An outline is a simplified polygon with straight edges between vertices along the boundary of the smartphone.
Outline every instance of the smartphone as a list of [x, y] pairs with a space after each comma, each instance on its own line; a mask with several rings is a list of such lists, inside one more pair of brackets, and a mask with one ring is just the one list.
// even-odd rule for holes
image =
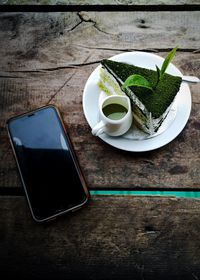
[[82, 207], [88, 201], [89, 194], [85, 180], [77, 160], [68, 134], [65, 128], [58, 109], [54, 105], [49, 105], [16, 117], [11, 118], [7, 122], [8, 133], [17, 163], [20, 175], [32, 216], [35, 221], [40, 222], [47, 221], [67, 212], [73, 211]]

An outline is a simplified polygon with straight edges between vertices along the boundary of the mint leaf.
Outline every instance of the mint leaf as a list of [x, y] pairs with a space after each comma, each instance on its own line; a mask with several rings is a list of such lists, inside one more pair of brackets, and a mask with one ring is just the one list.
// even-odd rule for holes
[[161, 69], [159, 69], [159, 68], [156, 64], [157, 75], [157, 79], [156, 83], [154, 87], [155, 90], [159, 82], [162, 78], [169, 64], [173, 58], [175, 54], [178, 47], [177, 45], [176, 47], [171, 50], [166, 57], [162, 65]]
[[156, 64], [157, 76], [158, 81], [159, 80], [161, 75], [161, 72], [158, 66]]
[[154, 87], [155, 90], [160, 80], [161, 76], [161, 72], [158, 66], [156, 64], [157, 75], [157, 79], [156, 83]]
[[152, 85], [150, 83], [147, 79], [140, 75], [136, 74], [129, 76], [124, 83], [122, 87], [122, 89], [124, 89], [131, 86], [143, 87], [151, 90], [152, 92], [153, 90]]
[[175, 54], [178, 47], [177, 45], [176, 47], [171, 50], [166, 57], [162, 65], [160, 72], [160, 79], [162, 79], [162, 77], [164, 74], [169, 64], [173, 58]]

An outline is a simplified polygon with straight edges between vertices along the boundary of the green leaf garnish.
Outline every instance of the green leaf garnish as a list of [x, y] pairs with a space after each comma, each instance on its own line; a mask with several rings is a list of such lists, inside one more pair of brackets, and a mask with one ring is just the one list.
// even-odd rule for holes
[[122, 87], [122, 89], [124, 89], [131, 86], [143, 87], [151, 90], [152, 92], [153, 90], [152, 85], [150, 83], [147, 79], [140, 75], [136, 74], [129, 76], [124, 83]]
[[178, 47], [177, 45], [176, 47], [171, 50], [166, 57], [162, 65], [161, 69], [159, 69], [159, 68], [156, 64], [157, 75], [157, 79], [156, 83], [154, 87], [155, 90], [160, 80], [162, 79], [165, 72], [169, 64], [173, 58], [175, 54]]
[[154, 87], [155, 90], [157, 86], [159, 81], [160, 81], [160, 77], [161, 75], [159, 67], [156, 65], [157, 75], [157, 79], [156, 83]]
[[177, 45], [176, 47], [171, 50], [166, 57], [162, 65], [160, 72], [160, 79], [161, 79], [165, 72], [169, 64], [173, 58], [175, 54], [178, 47]]
[[156, 64], [157, 76], [158, 80], [159, 79], [161, 74], [159, 73], [161, 72], [158, 66]]

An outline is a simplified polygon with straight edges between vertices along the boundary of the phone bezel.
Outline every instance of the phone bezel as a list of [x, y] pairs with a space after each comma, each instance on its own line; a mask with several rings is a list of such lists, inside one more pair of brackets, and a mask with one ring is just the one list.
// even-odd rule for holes
[[[83, 207], [87, 202], [89, 198], [89, 193], [86, 182], [76, 156], [75, 153], [71, 140], [67, 131], [61, 115], [59, 110], [58, 109], [55, 105], [46, 105], [31, 111], [12, 117], [11, 118], [7, 120], [6, 125], [7, 130], [12, 149], [20, 176], [20, 177], [26, 197], [31, 213], [33, 219], [37, 222], [44, 222], [49, 221], [67, 213], [75, 211]], [[46, 109], [47, 108], [53, 108], [57, 114], [58, 116], [58, 121], [60, 121], [61, 126], [65, 134], [66, 139], [69, 146], [70, 153], [72, 157], [75, 166], [82, 185], [84, 191], [86, 196], [86, 198], [83, 202], [72, 207], [61, 211], [54, 214], [45, 218], [39, 219], [36, 217], [32, 208], [31, 203], [27, 189], [26, 185], [24, 181], [23, 176], [15, 149], [9, 127], [10, 122], [22, 117], [33, 114], [39, 111]]]

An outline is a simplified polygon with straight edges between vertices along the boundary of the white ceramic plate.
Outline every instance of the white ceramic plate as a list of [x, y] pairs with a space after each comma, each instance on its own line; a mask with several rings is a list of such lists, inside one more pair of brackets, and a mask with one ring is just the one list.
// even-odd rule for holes
[[[167, 144], [177, 137], [180, 132], [182, 131], [186, 124], [190, 115], [192, 101], [189, 87], [186, 83], [182, 82], [180, 89], [175, 99], [172, 109], [168, 115], [168, 119], [161, 127], [154, 137], [132, 137], [132, 132], [119, 137], [111, 137], [104, 133], [99, 136], [103, 141], [119, 149], [134, 152], [141, 152], [153, 150], [163, 146]], [[102, 93], [98, 87], [100, 64], [91, 74], [86, 82], [83, 94], [83, 110], [87, 121], [91, 128], [99, 121], [99, 113], [98, 108], [99, 98], [102, 98]], [[121, 62], [127, 62], [127, 63], [146, 68], [156, 70], [155, 65], [161, 67], [164, 60], [164, 58], [154, 54], [143, 52], [127, 52], [111, 57], [110, 59]], [[167, 69], [167, 73], [182, 77], [183, 75], [171, 62]]]

